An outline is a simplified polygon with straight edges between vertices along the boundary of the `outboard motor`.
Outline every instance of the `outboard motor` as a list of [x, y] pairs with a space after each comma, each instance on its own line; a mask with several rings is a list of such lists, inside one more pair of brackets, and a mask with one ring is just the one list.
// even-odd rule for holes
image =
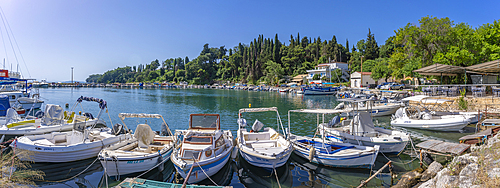
[[118, 123], [114, 125], [112, 129], [112, 133], [115, 135], [126, 134], [127, 132], [126, 128], [124, 128], [124, 126]]
[[240, 127], [241, 128], [245, 128], [247, 125], [246, 119], [240, 118], [237, 120], [237, 122]]
[[382, 97], [380, 100], [381, 103], [387, 103], [388, 101], [389, 100], [385, 97]]
[[255, 132], [257, 132], [261, 130], [264, 126], [264, 124], [256, 119], [256, 120], [253, 125], [252, 127], [252, 131]]
[[39, 110], [41, 111], [37, 111], [34, 116], [37, 118], [41, 118], [45, 115], [43, 111]]
[[85, 116], [90, 119], [94, 119], [93, 115], [91, 113], [87, 112], [83, 114], [85, 115], [83, 116]]
[[167, 125], [164, 123], [162, 123], [161, 127], [160, 136], [173, 136], [171, 135], [170, 134], [170, 133], [167, 128]]
[[335, 116], [335, 118], [334, 116], [330, 122], [329, 120], [329, 124], [328, 122], [327, 127], [332, 128], [336, 126], [336, 125], [340, 123], [340, 118], [339, 116]]

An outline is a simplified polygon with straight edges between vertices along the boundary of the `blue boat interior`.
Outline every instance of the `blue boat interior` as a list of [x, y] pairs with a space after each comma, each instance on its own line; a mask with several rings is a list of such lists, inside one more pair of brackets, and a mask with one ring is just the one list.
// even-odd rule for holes
[[343, 150], [354, 148], [354, 146], [344, 146], [329, 144], [306, 139], [301, 139], [303, 140], [297, 140], [298, 142], [309, 145], [313, 146], [315, 149], [320, 151], [320, 153], [331, 154], [333, 154]]

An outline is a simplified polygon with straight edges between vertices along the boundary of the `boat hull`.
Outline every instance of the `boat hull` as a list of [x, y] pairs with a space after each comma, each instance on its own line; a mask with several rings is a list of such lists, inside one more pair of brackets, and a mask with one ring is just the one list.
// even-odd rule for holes
[[282, 157], [270, 158], [268, 158], [264, 156], [256, 156], [256, 155], [246, 151], [242, 149], [239, 149], [239, 152], [242, 157], [250, 164], [257, 167], [261, 167], [270, 170], [283, 166], [288, 160], [290, 156], [293, 149], [289, 149], [287, 152], [282, 154]]
[[322, 91], [308, 90], [304, 90], [302, 94], [305, 95], [333, 95], [337, 92], [335, 91]]
[[148, 155], [136, 157], [128, 157], [130, 158], [122, 157], [118, 157], [114, 158], [110, 157], [103, 157], [103, 155], [99, 154], [99, 158], [102, 165], [105, 169], [106, 173], [110, 176], [119, 176], [131, 174], [133, 173], [146, 171], [152, 168], [160, 162], [166, 159], [169, 159], [172, 153], [173, 149], [171, 148], [166, 150], [161, 153], [161, 159], [158, 153], [155, 153]]
[[131, 135], [118, 135], [118, 136], [106, 138], [102, 140], [84, 143], [71, 144], [67, 146], [63, 145], [50, 145], [38, 144], [34, 143], [25, 136], [19, 138], [11, 144], [11, 147], [15, 147], [16, 149], [28, 151], [30, 155], [29, 157], [20, 155], [17, 156], [23, 161], [44, 162], [68, 162], [81, 160], [94, 157], [97, 157], [98, 153], [104, 148], [125, 139]]
[[[380, 145], [379, 151], [382, 153], [394, 154], [398, 154], [402, 152], [406, 147], [409, 141], [409, 136], [401, 132], [392, 130], [388, 130], [386, 131], [396, 132], [396, 134], [389, 133], [390, 136], [381, 137], [377, 137], [357, 136], [344, 132], [333, 129], [325, 128], [325, 134], [328, 139], [335, 142], [344, 142], [356, 145], [375, 147], [376, 145]], [[320, 134], [322, 134], [323, 129], [321, 125], [317, 128], [320, 130]], [[384, 133], [382, 132], [386, 130], [381, 130], [381, 128], [375, 128], [375, 130]]]
[[[378, 151], [371, 153], [362, 155], [358, 155], [339, 157], [335, 157], [324, 155], [316, 155], [310, 162], [330, 167], [341, 168], [371, 168], [375, 161], [377, 157]], [[295, 154], [305, 159], [309, 159], [309, 151], [295, 148], [294, 152]]]
[[440, 131], [458, 131], [462, 129], [470, 123], [470, 120], [466, 118], [458, 118], [464, 116], [460, 116], [456, 118], [450, 118], [435, 120], [418, 120], [403, 118], [398, 119], [394, 120], [391, 121], [391, 125], [394, 126], [408, 128], [420, 129]]
[[[375, 117], [382, 116], [386, 116], [394, 114], [400, 107], [400, 105], [390, 105], [386, 106], [376, 106], [371, 109], [371, 115]], [[351, 108], [348, 108], [347, 111], [350, 111], [346, 113], [341, 113], [341, 116], [354, 116], [355, 114]], [[370, 113], [370, 110], [364, 109], [359, 109], [359, 111], [366, 111]]]
[[[206, 161], [202, 161], [194, 166], [192, 170], [191, 175], [187, 181], [187, 183], [191, 184], [199, 182], [215, 174], [228, 162], [233, 146], [229, 147], [222, 155], [213, 160]], [[177, 171], [181, 176], [181, 177], [186, 178], [193, 163], [185, 165], [184, 169], [175, 155], [171, 155], [171, 159]]]

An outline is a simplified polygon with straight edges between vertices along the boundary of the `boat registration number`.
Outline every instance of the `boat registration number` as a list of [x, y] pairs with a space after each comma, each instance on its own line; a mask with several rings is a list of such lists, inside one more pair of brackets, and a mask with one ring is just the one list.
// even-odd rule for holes
[[142, 163], [144, 162], [144, 160], [139, 160], [137, 161], [127, 161], [127, 164]]
[[404, 121], [404, 123], [411, 123], [411, 121]]

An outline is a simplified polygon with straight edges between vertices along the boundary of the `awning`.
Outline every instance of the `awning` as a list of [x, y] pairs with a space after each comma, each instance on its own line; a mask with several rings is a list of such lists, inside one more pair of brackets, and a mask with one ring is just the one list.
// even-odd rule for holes
[[418, 69], [413, 71], [422, 75], [436, 75], [441, 76], [439, 75], [448, 76], [456, 76], [459, 74], [464, 73], [466, 68], [458, 66], [448, 65], [436, 63], [432, 65]]
[[470, 66], [465, 69], [467, 69], [473, 71], [484, 73], [500, 73], [500, 60], [495, 60], [493, 61], [487, 62]]

